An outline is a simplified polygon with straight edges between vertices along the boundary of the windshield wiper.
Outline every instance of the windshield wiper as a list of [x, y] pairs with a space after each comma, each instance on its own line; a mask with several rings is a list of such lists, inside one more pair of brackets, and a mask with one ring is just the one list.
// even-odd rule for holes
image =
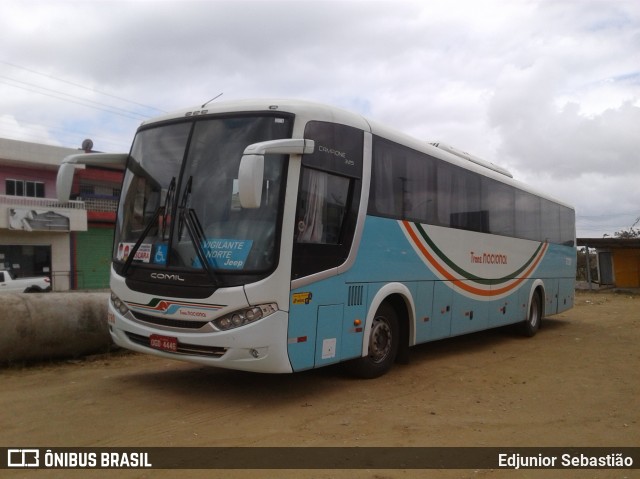
[[165, 201], [163, 207], [163, 213], [162, 232], [161, 237], [163, 241], [167, 237], [165, 236], [167, 224], [167, 215], [168, 209], [172, 204], [174, 191], [175, 193], [176, 179], [174, 175], [171, 180], [170, 184], [165, 197]]
[[178, 238], [179, 242], [182, 239], [185, 222], [184, 217], [184, 212], [187, 206], [188, 201], [191, 197], [192, 185], [192, 181], [193, 177], [190, 176], [184, 190], [182, 198], [179, 207], [181, 213], [179, 217], [178, 230]]
[[194, 209], [187, 207], [191, 195], [192, 187], [192, 176], [190, 176], [185, 187], [180, 203], [179, 209], [178, 236], [178, 242], [182, 237], [184, 227], [186, 226], [187, 232], [193, 245], [202, 267], [205, 271], [214, 285], [218, 285], [218, 280], [214, 271], [211, 265], [207, 259], [204, 247], [206, 240], [206, 236], [200, 222]]
[[218, 279], [211, 265], [206, 257], [204, 246], [206, 239], [203, 229], [197, 215], [193, 209], [184, 209], [182, 214], [187, 231], [192, 242], [200, 263], [214, 285], [218, 285]]
[[165, 237], [167, 212], [172, 203], [172, 198], [175, 191], [176, 183], [175, 175], [171, 181], [166, 195], [164, 205], [158, 206], [153, 216], [144, 229], [142, 233], [131, 250], [126, 260], [121, 272], [122, 275], [126, 275], [134, 259], [135, 255], [149, 232], [162, 213], [163, 217], [162, 237], [163, 241]]

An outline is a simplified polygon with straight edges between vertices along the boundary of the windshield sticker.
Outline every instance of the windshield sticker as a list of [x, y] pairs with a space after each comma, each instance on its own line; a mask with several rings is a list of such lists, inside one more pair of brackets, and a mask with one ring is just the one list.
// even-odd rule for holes
[[168, 245], [163, 243], [155, 244], [155, 252], [153, 256], [153, 264], [167, 265], [167, 261]]
[[[207, 260], [212, 267], [220, 269], [243, 269], [247, 258], [251, 250], [253, 244], [253, 240], [224, 239], [211, 238], [203, 241], [203, 251]], [[199, 267], [201, 263], [196, 259], [194, 266]]]
[[[152, 244], [148, 243], [143, 243], [137, 250], [133, 259], [135, 261], [140, 261], [144, 263], [149, 263], [151, 259]], [[121, 261], [126, 261], [135, 245], [135, 243], [126, 243], [120, 242], [118, 248], [116, 258]]]

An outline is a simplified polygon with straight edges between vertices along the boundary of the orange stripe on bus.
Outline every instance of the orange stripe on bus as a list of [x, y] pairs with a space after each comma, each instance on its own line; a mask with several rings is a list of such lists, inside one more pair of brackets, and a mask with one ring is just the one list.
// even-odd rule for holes
[[403, 221], [404, 228], [409, 234], [414, 244], [416, 245], [426, 258], [436, 269], [443, 276], [461, 289], [470, 293], [481, 296], [487, 297], [500, 295], [513, 289], [528, 278], [528, 277], [537, 266], [541, 260], [548, 247], [548, 243], [545, 243], [538, 256], [524, 275], [509, 285], [495, 290], [486, 290], [474, 287], [457, 278], [447, 271], [431, 254], [425, 247], [411, 227], [409, 221]]

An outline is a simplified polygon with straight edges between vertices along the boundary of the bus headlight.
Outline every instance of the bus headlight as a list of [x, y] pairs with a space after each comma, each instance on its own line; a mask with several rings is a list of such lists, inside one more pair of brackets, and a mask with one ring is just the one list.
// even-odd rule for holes
[[129, 311], [129, 310], [125, 303], [116, 295], [112, 292], [111, 293], [111, 301], [116, 310], [122, 315], [126, 315]]
[[216, 328], [223, 331], [235, 328], [257, 321], [274, 313], [278, 310], [276, 303], [270, 303], [256, 306], [235, 311], [220, 318], [215, 319], [212, 322]]

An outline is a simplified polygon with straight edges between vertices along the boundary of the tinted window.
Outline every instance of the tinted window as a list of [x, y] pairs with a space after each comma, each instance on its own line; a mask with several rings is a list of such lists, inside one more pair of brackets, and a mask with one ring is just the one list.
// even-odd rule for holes
[[465, 169], [384, 139], [374, 137], [371, 192], [369, 202], [369, 213], [373, 215], [408, 220], [454, 228], [541, 241], [573, 245], [575, 237], [575, 215], [573, 210], [523, 191], [515, 187]]
[[486, 211], [481, 210], [480, 178], [476, 175], [463, 169], [441, 161], [437, 168], [437, 196], [438, 224], [445, 226], [476, 231], [482, 231], [486, 229], [487, 217]]
[[297, 207], [295, 240], [300, 243], [337, 244], [341, 242], [345, 216], [347, 211], [350, 182], [349, 178], [311, 169], [304, 168], [302, 175]]
[[562, 244], [570, 246], [574, 246], [575, 242], [575, 214], [572, 209], [560, 206], [560, 228], [561, 240]]
[[373, 214], [398, 218], [405, 218], [428, 223], [435, 215], [436, 201], [436, 185], [435, 164], [432, 158], [428, 156], [394, 143], [377, 138], [375, 142], [373, 163], [371, 199], [369, 207]]
[[544, 239], [553, 243], [561, 243], [560, 222], [560, 206], [547, 200], [543, 199], [541, 200], [542, 208], [542, 213], [541, 217]]
[[305, 155], [303, 161], [304, 165], [350, 177], [360, 178], [362, 173], [362, 154], [364, 137], [362, 131], [352, 127], [331, 123], [315, 121], [310, 121], [305, 128], [305, 138], [314, 140], [315, 144], [314, 153]]
[[292, 270], [292, 278], [298, 278], [337, 267], [347, 259], [350, 251], [355, 230], [360, 199], [364, 135], [362, 131], [352, 127], [333, 123], [312, 121], [308, 123], [305, 129], [305, 138], [315, 141], [315, 152], [303, 156], [296, 215], [296, 228], [294, 235]]
[[541, 236], [541, 203], [540, 198], [529, 193], [517, 190], [515, 198], [515, 207], [518, 212], [515, 217], [516, 236], [521, 238], [533, 240], [540, 240]]
[[490, 178], [482, 177], [482, 199], [483, 211], [488, 211], [488, 227], [486, 231], [493, 234], [508, 236], [513, 236], [515, 233], [515, 191], [513, 187], [504, 184]]

